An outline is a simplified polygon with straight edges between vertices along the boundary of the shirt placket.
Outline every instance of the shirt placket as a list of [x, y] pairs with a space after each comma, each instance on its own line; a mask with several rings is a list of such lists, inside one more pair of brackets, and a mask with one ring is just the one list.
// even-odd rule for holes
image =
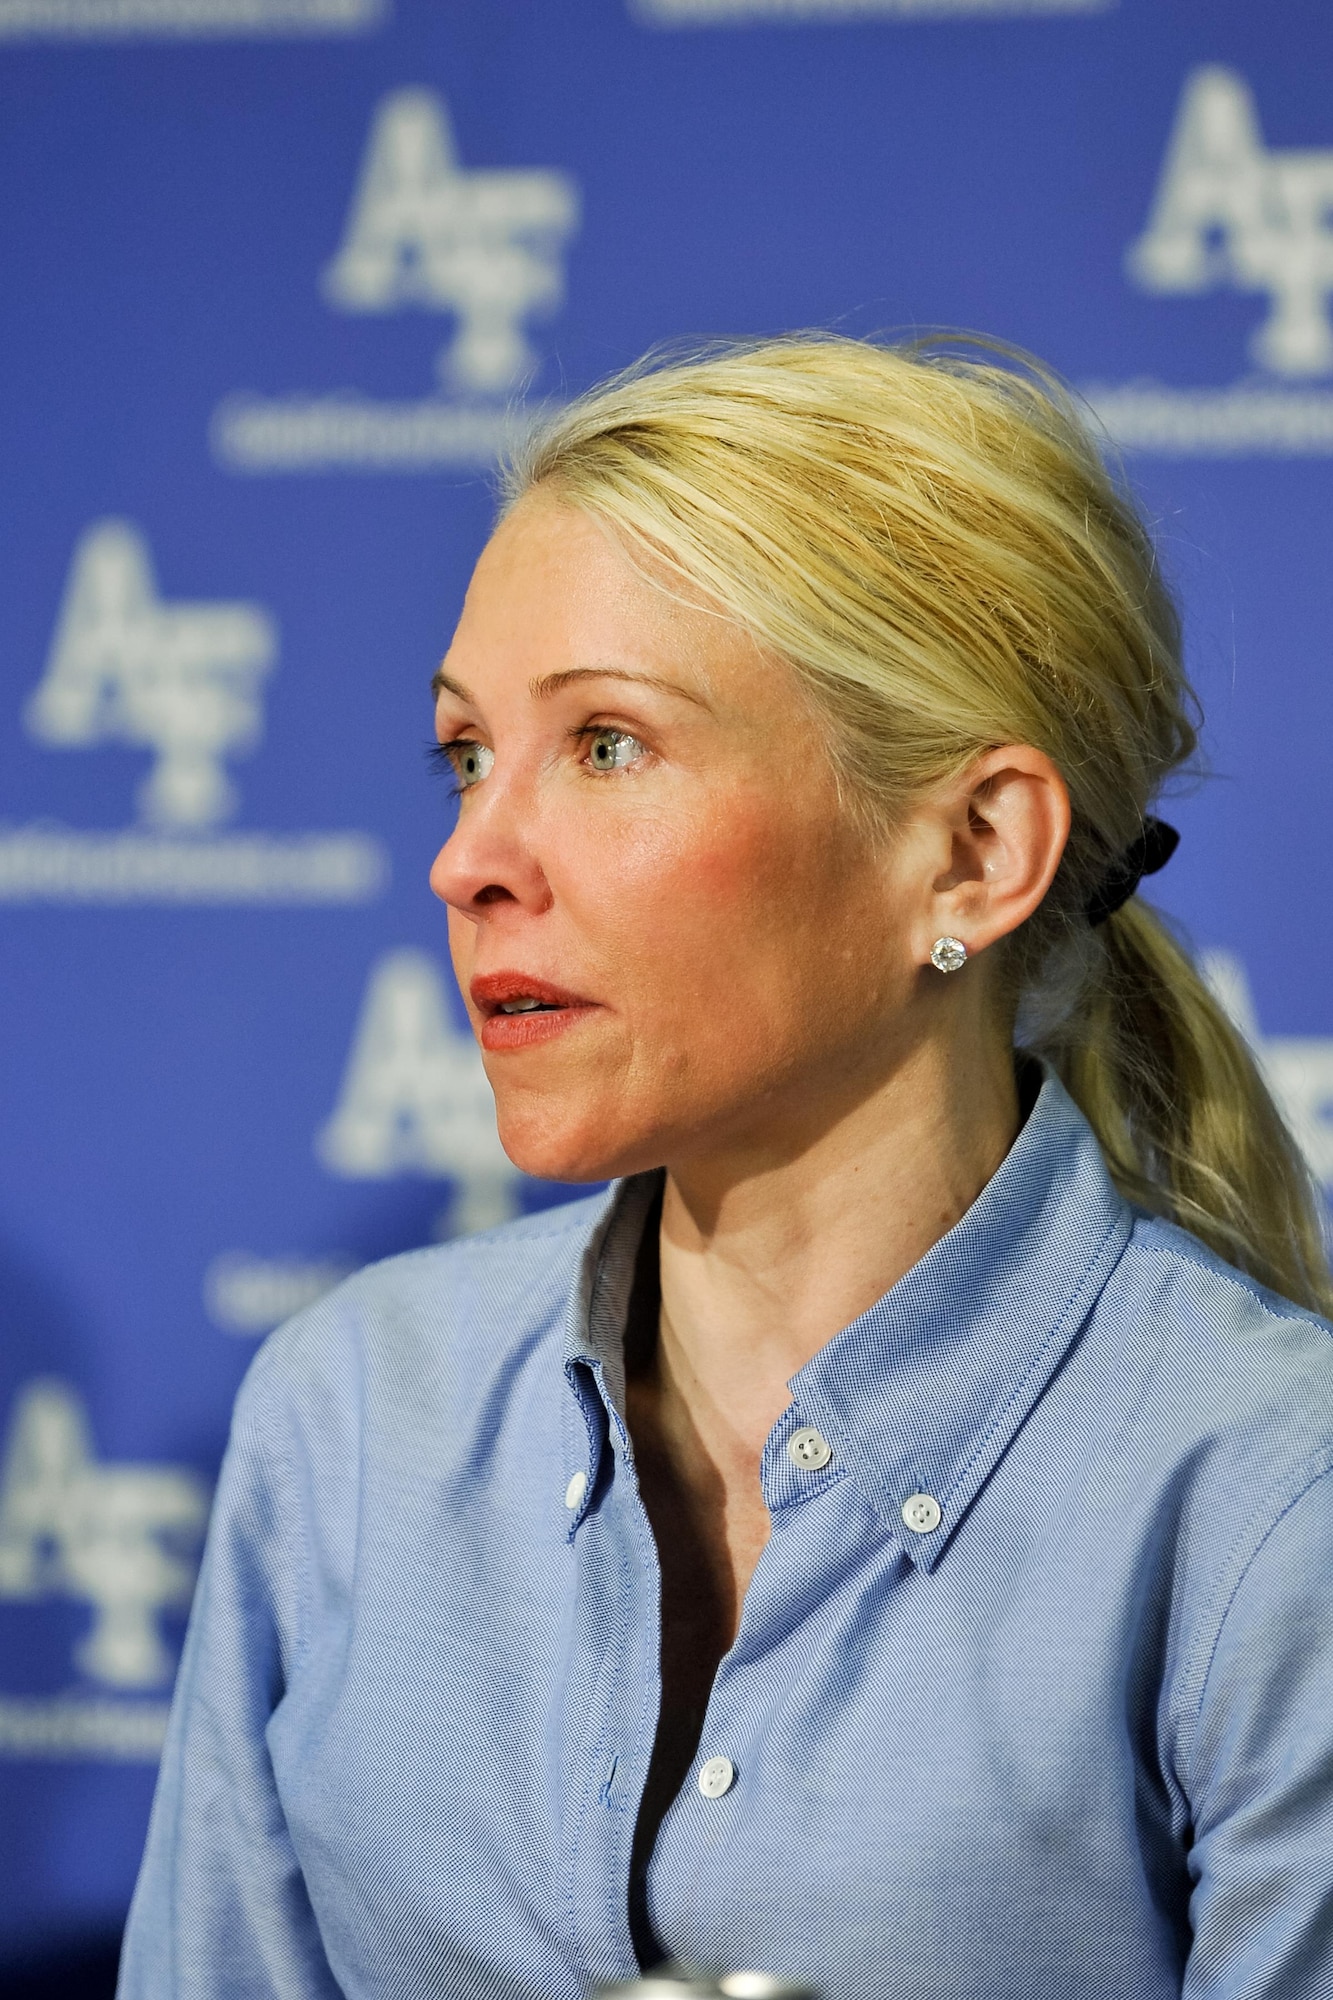
[[775, 1529], [751, 1580], [736, 1643], [720, 1664], [710, 1696], [695, 1762], [663, 1824], [649, 1871], [649, 1910], [661, 1914], [663, 1941], [673, 1926], [665, 1920], [671, 1911], [688, 1930], [695, 1895], [705, 1872], [722, 1858], [743, 1874], [756, 1766], [772, 1701], [781, 1699], [781, 1675], [771, 1671], [775, 1636], [788, 1626], [812, 1583], [820, 1588], [800, 1550], [801, 1536], [787, 1535], [788, 1518], [843, 1481], [847, 1474], [830, 1439], [793, 1403], [769, 1435], [761, 1465], [761, 1482]]
[[[570, 1511], [577, 1559], [574, 1658], [569, 1692], [566, 1819], [570, 1861], [565, 1919], [582, 1974], [600, 1980], [633, 1978], [639, 1970], [629, 1930], [628, 1891], [635, 1826], [654, 1741], [660, 1704], [660, 1572], [648, 1518], [639, 1498], [627, 1434], [594, 1364], [583, 1372], [585, 1414], [593, 1414], [586, 1397], [594, 1397], [604, 1442]], [[572, 1489], [582, 1467], [569, 1475]]]

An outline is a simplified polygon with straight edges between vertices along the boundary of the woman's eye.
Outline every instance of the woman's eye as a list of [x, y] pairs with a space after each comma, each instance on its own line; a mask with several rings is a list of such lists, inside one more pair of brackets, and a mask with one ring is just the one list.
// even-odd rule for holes
[[589, 736], [588, 761], [595, 771], [608, 772], [625, 768], [634, 762], [643, 752], [644, 747], [640, 741], [626, 732], [610, 728], [603, 728], [591, 732]]
[[461, 790], [469, 789], [483, 780], [494, 766], [494, 751], [485, 744], [470, 740], [459, 740], [445, 746]]

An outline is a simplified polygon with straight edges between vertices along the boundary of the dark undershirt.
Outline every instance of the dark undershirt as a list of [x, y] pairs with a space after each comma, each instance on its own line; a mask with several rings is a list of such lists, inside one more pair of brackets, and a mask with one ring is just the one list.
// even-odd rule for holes
[[[681, 1720], [669, 1714], [673, 1704], [666, 1644], [662, 1644], [662, 1695], [656, 1736], [633, 1842], [628, 1899], [630, 1935], [641, 1969], [647, 1972], [664, 1961], [666, 1954], [652, 1926], [647, 1907], [647, 1871], [662, 1819], [684, 1778], [684, 1770], [674, 1771], [681, 1753], [671, 1756], [669, 1746], [681, 1744]], [[656, 1350], [660, 1312], [659, 1242], [662, 1199], [660, 1192], [645, 1218], [626, 1321], [625, 1354], [627, 1383], [650, 1372]], [[661, 1550], [668, 1545], [655, 1524], [652, 1471], [641, 1455], [641, 1440], [634, 1440], [642, 1496], [658, 1543], [661, 1574], [663, 1639], [669, 1630], [670, 1593], [667, 1564], [662, 1562]], [[694, 1731], [694, 1744], [685, 1763], [686, 1771], [697, 1747], [704, 1719], [700, 1712]]]

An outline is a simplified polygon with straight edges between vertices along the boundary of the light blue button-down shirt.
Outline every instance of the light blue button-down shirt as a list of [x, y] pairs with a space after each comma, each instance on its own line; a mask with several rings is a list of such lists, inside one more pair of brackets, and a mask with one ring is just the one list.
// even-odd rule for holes
[[[880, 1301], [800, 1370], [761, 1471], [773, 1529], [712, 1692], [697, 1765], [663, 1823], [646, 1884], [651, 1919], [666, 1947], [691, 1966], [803, 1974], [833, 2000], [1329, 2000], [1333, 1985], [1333, 1352], [1327, 1327], [1233, 1273], [1188, 1236], [1124, 1206], [1082, 1116], [1050, 1078], [1008, 1158], [964, 1219]], [[656, 1183], [644, 1176], [602, 1197], [366, 1270], [269, 1341], [243, 1386], [215, 1513], [125, 1954], [121, 2000], [565, 2000], [636, 1969], [626, 1914], [631, 1843], [657, 1716], [659, 1577], [623, 1417], [622, 1334], [636, 1247]], [[808, 1426], [833, 1448], [823, 1466], [796, 1464], [786, 1441]], [[938, 1526], [912, 1533], [901, 1510], [912, 1495], [937, 1502]], [[713, 1798], [696, 1783], [705, 1761], [726, 1757], [735, 1777]]]

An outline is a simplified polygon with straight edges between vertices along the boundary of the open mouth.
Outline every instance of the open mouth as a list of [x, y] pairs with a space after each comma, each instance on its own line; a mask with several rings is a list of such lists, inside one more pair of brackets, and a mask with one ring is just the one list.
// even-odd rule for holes
[[548, 1010], [588, 1004], [581, 996], [534, 975], [511, 969], [476, 975], [469, 984], [469, 992], [474, 1005], [486, 1014], [504, 1013], [509, 1014]]
[[531, 1047], [596, 1012], [596, 1002], [518, 970], [480, 974], [468, 984], [472, 1003], [482, 1016], [479, 1032], [483, 1048], [495, 1051]]

